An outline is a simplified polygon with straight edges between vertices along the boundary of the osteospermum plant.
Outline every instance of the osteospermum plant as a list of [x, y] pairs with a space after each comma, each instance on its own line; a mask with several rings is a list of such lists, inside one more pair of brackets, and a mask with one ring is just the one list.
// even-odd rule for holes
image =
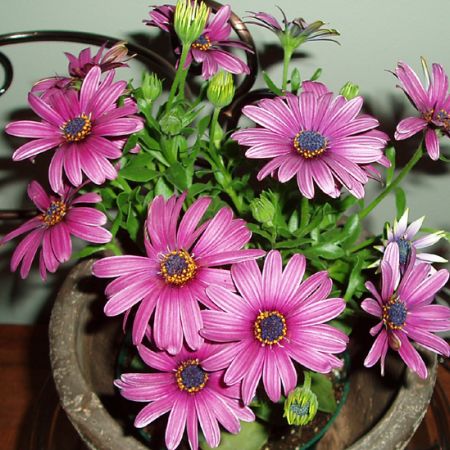
[[[174, 53], [178, 61], [172, 83], [153, 74], [144, 73], [140, 85], [114, 80], [129, 58], [123, 41], [95, 53], [87, 48], [76, 57], [69, 54], [69, 73], [36, 82], [29, 95], [29, 102], [37, 120], [8, 123], [6, 133], [26, 139], [11, 157], [25, 165], [47, 151], [51, 154], [48, 189], [33, 181], [27, 190], [37, 214], [2, 238], [2, 244], [24, 235], [12, 256], [11, 269], [25, 278], [36, 259], [43, 279], [71, 257], [73, 237], [91, 243], [76, 254], [79, 258], [97, 256], [92, 275], [106, 279], [104, 311], [107, 316], [122, 315], [125, 332], [129, 333], [134, 363], [124, 368], [114, 384], [125, 398], [143, 404], [133, 421], [139, 429], [155, 422], [162, 425], [166, 447], [173, 450], [185, 439], [191, 449], [224, 446], [259, 450], [275, 427], [308, 426], [312, 428], [335, 412], [343, 399], [348, 345], [365, 312], [377, 318], [369, 332], [375, 339], [364, 363], [368, 368], [380, 362], [382, 374], [388, 353], [404, 360], [408, 368], [424, 378], [428, 373], [420, 352], [422, 347], [448, 357], [449, 345], [434, 333], [449, 330], [450, 308], [433, 302], [449, 277], [442, 257], [422, 249], [449, 238], [444, 230], [423, 229], [423, 217], [409, 223], [408, 216], [420, 218], [420, 211], [409, 211], [401, 182], [427, 150], [432, 159], [445, 158], [438, 142], [449, 138], [448, 76], [437, 62], [423, 85], [409, 65], [400, 62], [395, 72], [401, 87], [417, 109], [417, 117], [404, 118], [398, 125], [395, 139], [406, 139], [417, 133], [424, 133], [424, 141], [400, 170], [395, 172], [396, 154], [375, 116], [364, 113], [364, 101], [357, 86], [347, 81], [336, 94], [318, 79], [321, 70], [302, 80], [302, 67], [292, 67], [292, 53], [300, 46], [336, 39], [338, 32], [319, 21], [289, 20], [283, 15], [283, 24], [266, 12], [251, 13], [250, 22], [275, 32], [284, 51], [284, 68], [280, 81], [264, 76], [268, 89], [258, 100], [238, 99], [248, 125], [242, 128], [236, 103], [236, 75], [243, 77], [251, 70], [241, 58], [256, 50], [233, 37], [228, 5], [212, 10], [202, 2], [181, 0], [175, 5], [153, 6], [146, 24], [176, 35]], [[388, 195], [396, 195], [396, 218], [375, 236], [365, 233], [363, 222]], [[197, 98], [186, 97], [186, 83], [196, 78], [202, 84]], [[366, 185], [380, 183], [380, 194], [370, 201], [366, 197]], [[231, 110], [237, 130], [223, 125]]]

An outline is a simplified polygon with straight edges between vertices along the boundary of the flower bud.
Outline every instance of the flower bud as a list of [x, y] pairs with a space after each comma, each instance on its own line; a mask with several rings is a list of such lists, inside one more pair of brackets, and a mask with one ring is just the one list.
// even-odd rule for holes
[[286, 417], [288, 424], [291, 425], [302, 426], [307, 424], [313, 420], [318, 410], [318, 401], [316, 395], [310, 390], [311, 378], [310, 374], [306, 371], [304, 384], [302, 387], [298, 387], [290, 392], [284, 404], [284, 417]]
[[354, 84], [350, 82], [348, 82], [341, 88], [340, 93], [340, 95], [344, 96], [347, 100], [350, 100], [358, 96], [359, 92], [359, 86]]
[[232, 101], [235, 93], [235, 88], [233, 78], [230, 72], [220, 71], [212, 77], [208, 86], [207, 92], [207, 96], [209, 100], [214, 106], [218, 108], [222, 108], [229, 105]]
[[161, 95], [162, 91], [162, 83], [160, 79], [154, 74], [144, 73], [142, 83], [142, 92], [145, 99], [150, 101], [154, 101]]
[[253, 199], [250, 205], [253, 217], [259, 222], [266, 225], [270, 226], [272, 225], [276, 210], [274, 205], [268, 197], [263, 194], [258, 198]]
[[175, 10], [174, 17], [174, 27], [177, 35], [183, 45], [190, 46], [195, 40], [199, 38], [205, 27], [210, 10], [203, 1], [178, 0]]

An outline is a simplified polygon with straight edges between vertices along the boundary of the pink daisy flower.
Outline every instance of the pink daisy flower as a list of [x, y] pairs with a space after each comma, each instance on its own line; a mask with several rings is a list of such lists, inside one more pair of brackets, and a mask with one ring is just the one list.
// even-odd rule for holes
[[445, 136], [450, 137], [450, 96], [448, 92], [448, 78], [440, 64], [432, 64], [432, 71], [433, 75], [427, 88], [423, 86], [415, 72], [405, 62], [399, 62], [397, 67], [395, 73], [401, 83], [401, 87], [407, 95], [415, 108], [419, 111], [421, 117], [409, 117], [401, 121], [397, 126], [395, 134], [395, 140], [403, 140], [412, 136], [421, 131], [425, 130], [425, 145], [428, 153], [432, 160], [438, 160], [440, 152], [437, 130], [440, 130]]
[[332, 282], [326, 271], [317, 273], [302, 282], [305, 271], [305, 259], [303, 255], [297, 254], [292, 257], [283, 272], [281, 254], [277, 251], [271, 251], [266, 257], [262, 275], [255, 260], [233, 265], [231, 271], [234, 282], [240, 294], [234, 294], [222, 286], [209, 286], [206, 293], [219, 310], [202, 311], [204, 327], [201, 332], [202, 336], [212, 341], [232, 343], [223, 351], [204, 360], [205, 370], [226, 369], [224, 382], [231, 385], [242, 381], [242, 396], [245, 404], [249, 404], [254, 396], [259, 381], [262, 375], [265, 390], [272, 401], [277, 402], [281, 397], [281, 383], [286, 395], [297, 386], [297, 374], [292, 359], [308, 369], [327, 374], [333, 368], [342, 366], [342, 361], [333, 354], [345, 351], [348, 338], [344, 333], [324, 323], [339, 315], [346, 307], [342, 298], [327, 298], [332, 288]]
[[40, 212], [37, 216], [29, 220], [16, 229], [5, 236], [0, 241], [1, 245], [25, 233], [30, 232], [16, 247], [11, 260], [11, 270], [15, 271], [21, 263], [20, 275], [23, 279], [27, 277], [34, 258], [39, 248], [42, 247], [39, 258], [39, 266], [41, 278], [45, 280], [47, 271], [55, 272], [60, 264], [69, 260], [72, 252], [71, 235], [89, 242], [98, 243], [108, 243], [111, 239], [111, 233], [102, 227], [106, 222], [106, 216], [97, 209], [78, 205], [82, 203], [97, 203], [101, 201], [101, 197], [93, 192], [74, 197], [77, 191], [73, 188], [65, 187], [64, 192], [61, 196], [47, 195], [39, 183], [33, 180], [28, 187], [28, 195]]
[[[213, 18], [209, 20], [202, 34], [192, 45], [185, 64], [187, 67], [194, 61], [202, 65], [202, 78], [208, 79], [218, 72], [221, 68], [233, 74], [250, 73], [250, 70], [245, 63], [233, 54], [222, 49], [221, 47], [234, 47], [251, 52], [251, 49], [245, 44], [238, 40], [230, 39], [231, 29], [229, 22], [231, 15], [231, 7], [227, 5], [218, 9]], [[151, 19], [144, 22], [151, 26], [156, 26], [165, 31], [172, 31], [173, 27], [174, 6], [168, 5], [155, 8], [150, 12]], [[181, 49], [177, 49], [178, 54]]]
[[[400, 267], [400, 272], [404, 273], [412, 255], [412, 249], [414, 249], [415, 260], [416, 264], [424, 262], [428, 264], [439, 263], [445, 263], [447, 260], [438, 255], [427, 253], [419, 253], [415, 251], [434, 245], [446, 234], [442, 231], [438, 231], [434, 233], [426, 235], [420, 238], [415, 238], [421, 227], [424, 219], [424, 216], [414, 221], [408, 225], [408, 217], [409, 211], [407, 208], [399, 221], [395, 220], [393, 227], [387, 226], [387, 241], [384, 246], [376, 247], [379, 250], [385, 253], [389, 259], [393, 247], [397, 247], [399, 255], [398, 259]], [[435, 270], [431, 268], [432, 273]]]
[[445, 284], [449, 277], [448, 271], [443, 269], [430, 274], [430, 265], [424, 263], [416, 264], [413, 257], [402, 277], [400, 274], [398, 260], [399, 253], [394, 250], [392, 258], [382, 261], [381, 266], [382, 279], [380, 292], [371, 282], [366, 282], [366, 287], [373, 296], [365, 299], [360, 306], [368, 313], [382, 320], [369, 331], [372, 336], [378, 335], [373, 344], [364, 362], [365, 367], [371, 367], [381, 360], [381, 373], [384, 374], [384, 362], [389, 347], [398, 352], [400, 356], [411, 370], [415, 371], [422, 378], [427, 378], [427, 369], [424, 362], [409, 340], [412, 340], [430, 350], [448, 357], [450, 353], [450, 346], [441, 338], [431, 333], [450, 330], [450, 308], [440, 305], [431, 305], [436, 294]]
[[364, 100], [360, 96], [348, 101], [342, 96], [334, 97], [322, 83], [312, 82], [304, 82], [301, 94], [297, 96], [289, 94], [284, 97], [262, 100], [256, 105], [250, 105], [243, 108], [243, 113], [262, 127], [245, 129], [233, 133], [232, 138], [242, 145], [251, 147], [245, 152], [248, 158], [259, 158], [272, 159], [257, 175], [259, 181], [278, 170], [278, 180], [283, 183], [296, 176], [299, 189], [304, 197], [313, 198], [315, 194], [314, 184], [331, 197], [339, 197], [341, 186], [346, 187], [354, 197], [360, 198], [364, 196], [364, 184], [368, 181], [367, 166], [373, 163], [389, 164], [383, 153], [388, 137], [383, 133], [375, 129], [379, 124], [376, 119], [368, 115], [359, 114]]
[[101, 68], [93, 67], [84, 80], [80, 92], [69, 90], [51, 96], [48, 103], [30, 93], [28, 98], [31, 109], [43, 119], [39, 122], [31, 121], [17, 121], [6, 125], [6, 132], [15, 136], [35, 138], [18, 148], [13, 155], [13, 160], [17, 161], [32, 158], [50, 149], [56, 149], [49, 167], [49, 182], [54, 192], [61, 192], [63, 188], [63, 169], [70, 182], [75, 186], [81, 185], [83, 178], [82, 172], [94, 183], [101, 184], [107, 179], [114, 179], [118, 173], [109, 160], [119, 158], [127, 136], [142, 129], [143, 123], [139, 118], [133, 115], [137, 110], [135, 102], [128, 98], [122, 107], [117, 107], [116, 102], [125, 93], [126, 81], [112, 82], [114, 72], [110, 71], [106, 78], [101, 82]]
[[212, 200], [205, 197], [198, 199], [189, 207], [178, 225], [177, 224], [186, 194], [179, 197], [173, 196], [166, 202], [162, 196], [157, 196], [151, 204], [145, 228], [145, 244], [147, 256], [120, 256], [104, 258], [93, 265], [93, 274], [98, 277], [119, 277], [108, 285], [105, 291], [109, 299], [105, 306], [105, 315], [114, 316], [125, 312], [140, 302], [134, 321], [132, 333], [134, 344], [140, 344], [145, 334], [150, 319], [154, 312], [153, 337], [158, 348], [175, 355], [181, 350], [184, 338], [191, 349], [198, 349], [204, 340], [198, 334], [203, 325], [198, 301], [207, 306], [212, 305], [205, 293], [206, 287], [212, 284], [220, 284], [232, 289], [233, 285], [229, 271], [217, 267], [260, 257], [265, 253], [261, 250], [247, 250], [242, 248], [250, 241], [251, 233], [242, 219], [233, 219], [233, 212], [228, 208], [222, 208], [212, 219], [198, 225]]
[[170, 356], [162, 352], [155, 353], [143, 346], [139, 346], [139, 353], [145, 363], [159, 372], [155, 373], [135, 373], [123, 374], [120, 380], [115, 380], [115, 385], [121, 390], [121, 394], [129, 400], [148, 403], [135, 418], [135, 426], [139, 428], [144, 427], [170, 410], [165, 436], [165, 443], [169, 450], [175, 449], [180, 443], [186, 427], [190, 448], [194, 450], [198, 449], [198, 425], [199, 423], [209, 447], [217, 447], [220, 442], [220, 434], [219, 423], [228, 431], [235, 434], [240, 432], [240, 420], [250, 422], [256, 420], [253, 412], [241, 403], [238, 386], [227, 387], [222, 383], [223, 371], [208, 371], [203, 366], [203, 360], [220, 351], [224, 346], [204, 343], [197, 351], [193, 352], [184, 347], [178, 355]]
[[47, 78], [39, 81], [35, 83], [31, 91], [33, 93], [42, 93], [41, 98], [47, 99], [56, 92], [70, 88], [73, 82], [79, 80], [84, 79], [91, 68], [95, 66], [100, 67], [102, 73], [121, 67], [128, 67], [127, 61], [133, 57], [128, 55], [129, 54], [124, 41], [117, 43], [103, 54], [106, 47], [106, 43], [102, 45], [96, 54], [92, 57], [90, 48], [83, 49], [77, 57], [67, 52], [65, 54], [69, 61], [68, 71], [71, 77], [63, 77], [59, 76]]

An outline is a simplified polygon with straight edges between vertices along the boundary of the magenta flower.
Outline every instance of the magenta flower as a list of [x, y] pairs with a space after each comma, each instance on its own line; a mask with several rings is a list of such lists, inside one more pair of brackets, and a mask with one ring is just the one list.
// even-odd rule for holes
[[[395, 220], [393, 227], [387, 227], [387, 241], [384, 246], [375, 247], [389, 256], [392, 252], [392, 247], [397, 247], [399, 255], [398, 260], [400, 267], [400, 272], [404, 273], [412, 255], [412, 249], [414, 249], [415, 260], [416, 264], [423, 262], [430, 264], [437, 263], [445, 263], [447, 260], [437, 255], [428, 253], [419, 253], [415, 251], [435, 244], [446, 234], [442, 231], [438, 231], [434, 233], [426, 235], [415, 240], [415, 235], [419, 232], [425, 217], [424, 216], [413, 222], [408, 226], [408, 215], [409, 211], [407, 208], [399, 221]], [[435, 270], [431, 268], [432, 273]]]
[[425, 129], [425, 146], [429, 155], [433, 160], [437, 160], [440, 154], [439, 141], [437, 131], [440, 130], [445, 136], [450, 137], [450, 96], [448, 92], [448, 78], [440, 64], [433, 64], [432, 69], [433, 75], [430, 81], [427, 89], [424, 88], [416, 74], [407, 63], [399, 62], [397, 67], [395, 73], [401, 83], [402, 88], [414, 106], [421, 115], [418, 117], [409, 117], [401, 121], [397, 126], [395, 136], [396, 141], [406, 139]]
[[[238, 40], [229, 39], [231, 32], [231, 27], [229, 23], [231, 15], [231, 9], [229, 4], [220, 8], [213, 17], [207, 24], [202, 34], [192, 45], [186, 61], [185, 67], [189, 66], [193, 60], [198, 63], [202, 64], [202, 78], [209, 79], [222, 68], [224, 70], [234, 74], [249, 73], [250, 71], [247, 65], [241, 60], [231, 53], [224, 50], [220, 47], [232, 47], [239, 48], [246, 51], [252, 51], [247, 45]], [[157, 27], [165, 31], [173, 31], [174, 6], [168, 5], [164, 5], [153, 9], [150, 13], [151, 19], [144, 22], [148, 25]], [[179, 53], [180, 49], [175, 50]]]
[[31, 91], [33, 93], [42, 93], [41, 97], [46, 100], [55, 93], [61, 90], [65, 90], [72, 87], [72, 84], [76, 81], [84, 79], [92, 67], [97, 66], [101, 69], [101, 72], [105, 72], [122, 67], [128, 67], [127, 61], [133, 57], [128, 55], [126, 42], [121, 41], [117, 43], [103, 54], [106, 47], [106, 43], [102, 45], [96, 54], [92, 57], [90, 48], [83, 49], [77, 57], [67, 52], [65, 54], [69, 61], [68, 71], [71, 77], [63, 77], [59, 76], [47, 78], [39, 81], [35, 83]]
[[125, 137], [142, 129], [143, 123], [138, 117], [131, 115], [138, 111], [134, 102], [129, 98], [123, 106], [117, 107], [116, 102], [125, 92], [127, 82], [121, 81], [112, 84], [113, 71], [101, 82], [101, 68], [93, 67], [84, 80], [79, 93], [73, 90], [66, 91], [65, 95], [57, 93], [50, 98], [48, 103], [30, 93], [28, 99], [32, 110], [43, 119], [41, 122], [29, 121], [12, 122], [6, 126], [6, 132], [15, 136], [35, 138], [18, 148], [13, 155], [13, 160], [18, 161], [34, 157], [48, 150], [56, 148], [49, 167], [49, 181], [53, 190], [60, 193], [63, 188], [63, 169], [71, 184], [78, 187], [83, 181], [83, 173], [96, 184], [102, 184], [107, 179], [113, 179], [118, 175], [115, 168], [108, 160], [120, 158]]
[[422, 378], [427, 378], [427, 369], [424, 362], [409, 340], [412, 340], [432, 351], [450, 357], [450, 346], [441, 338], [431, 333], [450, 330], [450, 308], [440, 305], [431, 305], [436, 294], [445, 284], [449, 277], [448, 270], [442, 269], [430, 275], [430, 265], [422, 263], [418, 264], [412, 259], [403, 275], [399, 274], [398, 252], [393, 251], [397, 258], [397, 262], [393, 261], [394, 257], [387, 260], [383, 260], [381, 264], [382, 281], [380, 293], [371, 282], [366, 282], [366, 287], [374, 297], [365, 299], [360, 306], [368, 313], [382, 320], [369, 331], [372, 336], [378, 335], [364, 362], [365, 367], [371, 367], [381, 360], [381, 373], [384, 374], [384, 362], [389, 347], [398, 352], [400, 356], [411, 370], [415, 371]]
[[300, 96], [289, 95], [260, 101], [257, 105], [250, 105], [243, 108], [244, 114], [262, 127], [239, 130], [231, 136], [240, 144], [251, 147], [245, 152], [248, 158], [268, 158], [272, 160], [257, 174], [258, 181], [278, 170], [278, 180], [283, 183], [296, 176], [300, 192], [307, 198], [313, 198], [315, 193], [314, 183], [330, 197], [339, 197], [341, 186], [345, 186], [356, 198], [364, 197], [364, 184], [368, 181], [367, 166], [375, 162], [387, 165], [387, 160], [383, 153], [388, 137], [383, 133], [375, 129], [379, 124], [376, 119], [368, 115], [359, 115], [363, 102], [361, 96], [348, 101], [342, 96], [334, 97], [322, 83], [312, 82], [304, 82]]
[[34, 258], [39, 248], [42, 247], [39, 258], [39, 266], [41, 278], [45, 280], [47, 271], [55, 272], [60, 264], [69, 260], [72, 252], [71, 235], [92, 243], [108, 243], [111, 239], [111, 233], [102, 227], [106, 222], [106, 216], [96, 209], [77, 205], [81, 203], [96, 203], [101, 201], [101, 197], [94, 193], [83, 194], [74, 198], [77, 191], [73, 188], [65, 187], [64, 192], [61, 196], [47, 195], [39, 183], [33, 180], [28, 187], [28, 195], [40, 212], [37, 216], [29, 220], [16, 229], [5, 236], [0, 241], [1, 245], [25, 233], [30, 232], [16, 247], [11, 260], [11, 270], [15, 271], [21, 263], [20, 275], [23, 279], [27, 277]]
[[223, 208], [209, 221], [199, 224], [209, 205], [211, 200], [205, 197], [199, 199], [190, 206], [177, 226], [181, 209], [186, 195], [178, 197], [174, 196], [166, 201], [160, 196], [156, 197], [151, 204], [145, 228], [145, 244], [147, 256], [120, 256], [104, 258], [93, 265], [93, 274], [98, 277], [119, 277], [109, 284], [105, 291], [109, 299], [105, 306], [105, 315], [114, 316], [125, 312], [140, 302], [133, 325], [133, 342], [138, 345], [144, 337], [150, 319], [154, 312], [153, 337], [158, 348], [175, 355], [181, 350], [184, 336], [189, 347], [194, 350], [199, 348], [203, 341], [198, 332], [203, 325], [198, 301], [208, 306], [212, 305], [205, 293], [206, 287], [212, 284], [220, 284], [231, 289], [233, 285], [229, 271], [217, 267], [260, 257], [265, 253], [260, 250], [246, 250], [242, 248], [250, 241], [251, 233], [242, 219], [233, 219], [233, 212], [228, 208]]
[[250, 422], [256, 420], [253, 412], [239, 401], [239, 386], [226, 387], [222, 381], [224, 371], [208, 371], [203, 366], [203, 361], [211, 355], [221, 351], [224, 346], [204, 343], [197, 351], [193, 352], [184, 347], [176, 357], [160, 352], [156, 353], [143, 346], [139, 346], [139, 353], [146, 364], [160, 372], [154, 373], [134, 373], [124, 374], [115, 383], [124, 397], [130, 400], [149, 403], [139, 413], [135, 420], [135, 427], [142, 428], [164, 414], [170, 411], [165, 436], [165, 443], [169, 450], [178, 448], [186, 427], [190, 448], [194, 450], [198, 449], [198, 425], [199, 423], [209, 447], [218, 447], [220, 440], [219, 422], [228, 431], [235, 434], [240, 432], [240, 420]]
[[166, 4], [167, 5], [156, 6], [152, 8], [149, 14], [151, 19], [142, 21], [147, 25], [156, 27], [166, 32], [170, 32], [174, 31], [174, 16], [175, 6]]
[[218, 310], [202, 310], [203, 325], [202, 336], [212, 341], [232, 343], [224, 351], [205, 359], [203, 367], [207, 370], [226, 369], [224, 380], [227, 384], [234, 385], [242, 380], [242, 397], [245, 404], [249, 404], [254, 396], [259, 381], [262, 375], [265, 390], [272, 401], [276, 402], [280, 399], [282, 382], [286, 396], [297, 384], [297, 374], [292, 359], [309, 369], [326, 374], [333, 368], [342, 366], [342, 361], [333, 354], [345, 351], [348, 338], [344, 333], [324, 323], [339, 315], [346, 307], [342, 298], [327, 298], [332, 288], [332, 282], [326, 271], [317, 273], [302, 282], [305, 270], [305, 258], [299, 254], [293, 255], [283, 272], [281, 254], [277, 251], [272, 251], [267, 255], [262, 275], [255, 260], [233, 265], [231, 272], [240, 297], [221, 286], [211, 286], [207, 288], [207, 294]]

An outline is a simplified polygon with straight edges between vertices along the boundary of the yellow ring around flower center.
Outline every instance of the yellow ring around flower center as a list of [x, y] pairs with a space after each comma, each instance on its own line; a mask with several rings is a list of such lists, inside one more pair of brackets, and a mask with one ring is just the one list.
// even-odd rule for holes
[[184, 250], [175, 250], [165, 255], [161, 262], [161, 274], [167, 283], [173, 284], [177, 286], [183, 285], [194, 278], [197, 268], [197, 266], [191, 255]]
[[286, 335], [287, 331], [286, 320], [283, 314], [277, 311], [264, 311], [259, 313], [254, 323], [254, 335], [256, 339], [262, 343], [262, 345], [274, 345], [281, 341]]
[[190, 359], [181, 363], [177, 369], [175, 375], [177, 383], [179, 389], [183, 391], [187, 391], [189, 393], [194, 393], [198, 392], [204, 388], [208, 380], [208, 375], [200, 366], [199, 359]]
[[65, 123], [61, 128], [64, 134], [66, 141], [71, 142], [77, 142], [85, 139], [90, 133], [92, 128], [92, 124], [90, 118], [85, 114], [81, 114], [80, 116], [70, 120]]
[[386, 326], [393, 330], [400, 330], [403, 328], [406, 321], [407, 313], [407, 309], [405, 304], [394, 294], [389, 300], [387, 304], [383, 305], [382, 310], [382, 320]]
[[57, 224], [62, 221], [67, 212], [67, 207], [65, 203], [61, 201], [53, 201], [50, 206], [45, 213], [41, 213], [40, 218], [47, 226], [53, 226]]

